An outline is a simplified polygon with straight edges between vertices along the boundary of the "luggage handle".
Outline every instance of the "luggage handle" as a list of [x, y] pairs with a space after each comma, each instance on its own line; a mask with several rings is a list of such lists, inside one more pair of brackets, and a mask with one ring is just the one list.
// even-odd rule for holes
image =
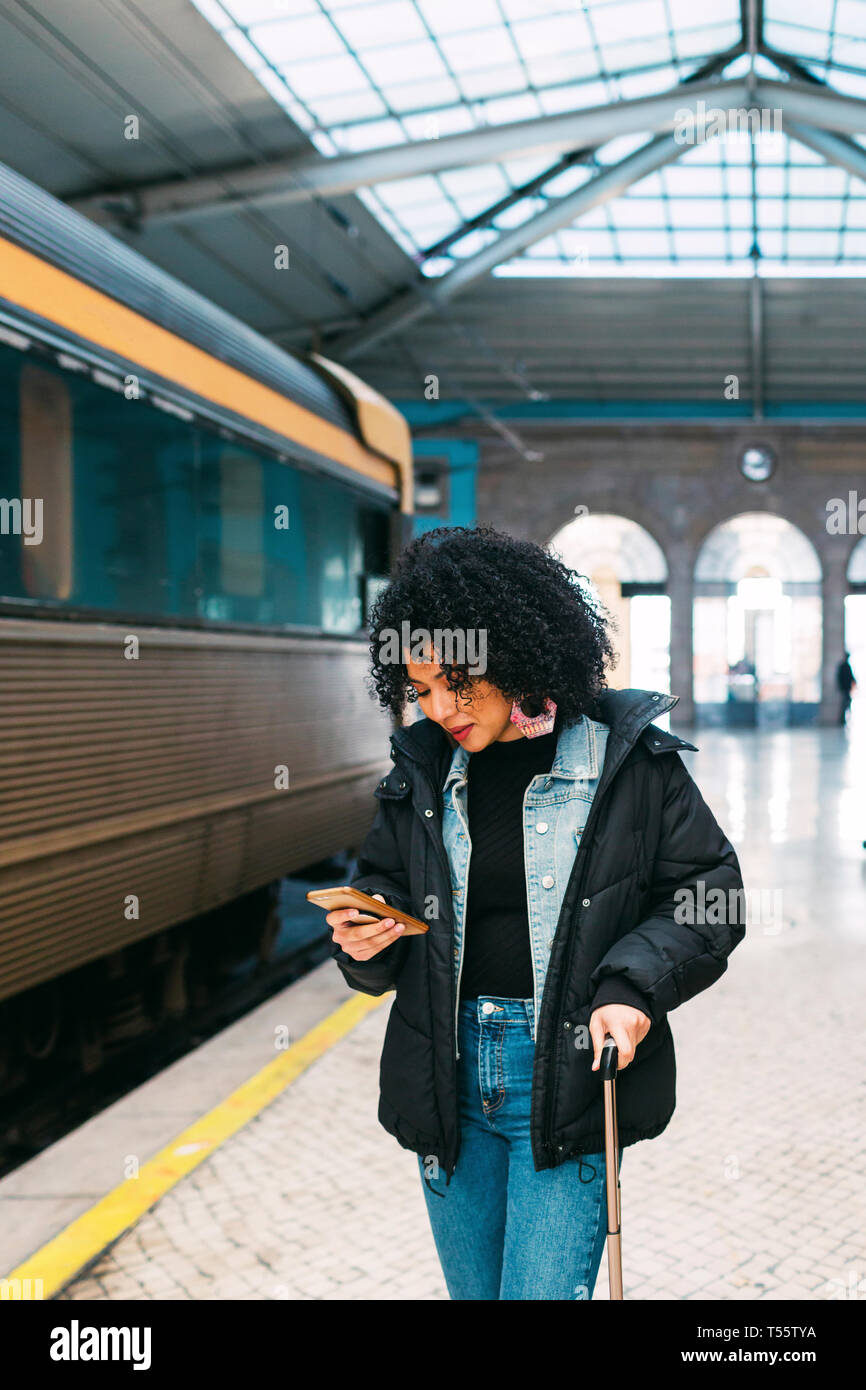
[[600, 1076], [603, 1081], [610, 1081], [615, 1080], [618, 1068], [618, 1051], [616, 1043], [611, 1034], [607, 1032], [602, 1049], [599, 1067]]

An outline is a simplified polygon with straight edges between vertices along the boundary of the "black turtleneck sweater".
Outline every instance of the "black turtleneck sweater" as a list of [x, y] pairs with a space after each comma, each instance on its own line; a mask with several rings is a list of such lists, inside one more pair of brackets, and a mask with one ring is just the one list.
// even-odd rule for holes
[[532, 998], [534, 989], [526, 891], [523, 833], [523, 797], [529, 782], [536, 776], [550, 770], [556, 751], [558, 735], [556, 727], [550, 734], [495, 743], [469, 756], [467, 797], [469, 830], [471, 843], [460, 1000], [486, 995], [516, 998]]

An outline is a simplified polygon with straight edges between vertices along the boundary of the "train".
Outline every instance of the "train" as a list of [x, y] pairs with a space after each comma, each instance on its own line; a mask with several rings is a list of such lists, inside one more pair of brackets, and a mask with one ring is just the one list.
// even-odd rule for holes
[[358, 846], [372, 816], [371, 792], [387, 761], [388, 724], [366, 687], [368, 610], [412, 528], [413, 478], [411, 435], [402, 414], [353, 374], [315, 352], [304, 358], [288, 354], [8, 167], [0, 173], [0, 1080], [62, 1048], [78, 1050], [83, 1069], [96, 1067], [104, 1046], [165, 1012], [184, 1013], [196, 975], [240, 933], [247, 947], [268, 953], [268, 913], [255, 911], [225, 932], [185, 932], [184, 923], [215, 922], [225, 904], [253, 900], [282, 879]]

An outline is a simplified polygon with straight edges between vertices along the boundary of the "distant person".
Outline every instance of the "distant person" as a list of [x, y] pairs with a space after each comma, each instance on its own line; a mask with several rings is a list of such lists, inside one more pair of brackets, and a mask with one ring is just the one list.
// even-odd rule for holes
[[836, 669], [836, 684], [841, 696], [840, 715], [840, 725], [845, 727], [852, 700], [852, 691], [857, 685], [850, 663], [850, 653], [845, 651], [843, 657]]

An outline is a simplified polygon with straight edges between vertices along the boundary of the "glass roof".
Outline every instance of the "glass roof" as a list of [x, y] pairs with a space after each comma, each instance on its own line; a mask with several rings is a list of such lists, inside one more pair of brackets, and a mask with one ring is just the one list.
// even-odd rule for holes
[[[743, 75], [750, 66], [744, 48], [738, 0], [365, 0], [192, 0], [324, 156], [359, 152], [668, 91], [720, 54], [736, 51], [717, 69], [725, 79]], [[866, 184], [768, 123], [759, 133], [726, 133], [684, 148], [678, 159], [495, 268], [498, 275], [661, 274], [866, 274]], [[443, 274], [653, 138], [649, 132], [610, 141], [575, 163], [548, 155], [395, 180], [356, 190], [379, 222], [430, 278]], [[786, 81], [794, 62], [800, 82], [815, 80], [849, 96], [866, 97], [866, 3], [862, 0], [766, 0], [757, 74]]]

